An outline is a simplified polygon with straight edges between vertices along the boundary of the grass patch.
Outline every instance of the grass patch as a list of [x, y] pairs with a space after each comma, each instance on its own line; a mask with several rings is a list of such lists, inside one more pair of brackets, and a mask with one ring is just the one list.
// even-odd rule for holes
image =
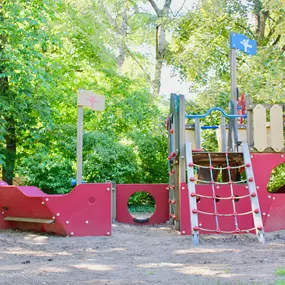
[[279, 276], [285, 276], [285, 268], [281, 267], [279, 268], [277, 268], [275, 272], [276, 275]]
[[129, 212], [132, 213], [153, 213], [155, 209], [155, 205], [128, 205]]
[[285, 285], [285, 269], [284, 267], [280, 267], [276, 269], [275, 274], [275, 275], [279, 277], [274, 284], [275, 285]]
[[273, 284], [276, 285], [285, 285], [285, 280], [278, 280]]

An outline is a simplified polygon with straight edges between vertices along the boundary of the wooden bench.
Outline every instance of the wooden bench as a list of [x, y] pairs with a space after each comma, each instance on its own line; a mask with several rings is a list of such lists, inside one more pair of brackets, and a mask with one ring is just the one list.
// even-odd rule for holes
[[20, 222], [37, 223], [50, 224], [54, 223], [54, 219], [47, 219], [33, 218], [17, 217], [5, 217], [4, 220], [7, 221], [16, 222]]

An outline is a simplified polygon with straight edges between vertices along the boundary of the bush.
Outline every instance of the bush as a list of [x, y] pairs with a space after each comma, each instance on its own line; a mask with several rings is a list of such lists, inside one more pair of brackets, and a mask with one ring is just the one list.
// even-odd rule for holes
[[118, 138], [105, 133], [95, 132], [90, 132], [85, 134], [84, 139], [84, 156], [83, 163], [84, 167], [83, 174], [84, 179], [88, 182], [104, 182], [107, 180], [111, 180], [117, 183], [140, 183], [142, 174], [138, 161], [137, 155], [132, 147], [125, 142], [119, 142]]
[[72, 162], [66, 159], [60, 155], [49, 155], [48, 153], [40, 152], [25, 158], [21, 161], [21, 165], [18, 167], [18, 171], [19, 175], [25, 177], [25, 184], [35, 186], [39, 188], [44, 192], [50, 194], [62, 194], [70, 192], [72, 188], [71, 185], [71, 179], [74, 175], [72, 168]]
[[281, 187], [285, 185], [285, 163], [278, 165], [277, 167], [273, 169], [267, 186], [267, 190], [270, 192], [274, 192], [278, 191]]

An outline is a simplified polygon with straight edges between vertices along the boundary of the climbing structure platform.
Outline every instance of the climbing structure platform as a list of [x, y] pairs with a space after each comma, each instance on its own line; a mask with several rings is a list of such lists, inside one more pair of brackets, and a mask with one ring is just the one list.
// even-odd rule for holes
[[53, 233], [65, 236], [104, 236], [111, 235], [112, 230], [111, 221], [111, 183], [102, 184], [82, 184], [74, 188], [69, 194], [63, 195], [48, 195], [44, 193], [38, 188], [30, 186], [0, 186], [0, 206], [1, 210], [0, 223], [0, 229], [17, 229]]
[[[284, 144], [284, 134], [283, 106], [279, 105], [268, 106], [256, 105], [249, 100], [246, 106], [246, 112], [242, 114], [228, 114], [220, 108], [216, 107], [211, 108], [204, 114], [193, 114], [187, 115], [185, 96], [172, 94], [170, 102], [170, 114], [167, 121], [169, 154], [168, 159], [169, 171], [170, 211], [171, 221], [182, 235], [192, 235], [194, 244], [199, 243], [199, 234], [234, 234], [251, 233], [255, 234], [260, 242], [265, 243], [265, 233], [280, 230], [285, 230], [285, 186], [273, 193], [270, 193], [267, 188], [273, 171], [278, 166], [285, 163]], [[203, 150], [203, 130], [216, 130], [218, 143], [220, 152], [210, 152]], [[221, 112], [220, 125], [209, 126], [202, 125], [201, 121], [213, 112]], [[237, 125], [238, 118], [243, 120], [243, 125]], [[269, 117], [271, 122], [266, 122]]]

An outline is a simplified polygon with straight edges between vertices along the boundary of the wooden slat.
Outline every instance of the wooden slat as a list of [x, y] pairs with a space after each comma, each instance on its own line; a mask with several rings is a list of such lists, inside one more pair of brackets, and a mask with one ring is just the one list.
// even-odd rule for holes
[[54, 220], [52, 219], [44, 219], [32, 218], [16, 217], [5, 217], [4, 220], [7, 221], [20, 222], [24, 222], [37, 223], [50, 224], [54, 223]]
[[[250, 103], [247, 107], [247, 110], [252, 110], [258, 105], [260, 104], [254, 104]], [[270, 104], [262, 104], [266, 110], [271, 110], [269, 109], [273, 106]], [[277, 105], [280, 106], [283, 110], [283, 105]]]
[[[209, 166], [209, 160], [208, 153], [202, 152], [204, 153], [199, 152], [201, 153], [193, 153], [193, 160], [195, 164]], [[211, 153], [211, 155], [212, 165], [217, 166], [215, 165], [222, 164], [226, 164], [226, 158], [225, 153]], [[228, 159], [230, 164], [238, 163], [242, 163], [243, 162], [243, 158], [241, 153], [228, 153]]]
[[283, 108], [279, 105], [273, 105], [270, 109], [270, 145], [274, 151], [278, 152], [282, 151], [284, 145], [283, 143], [284, 139], [283, 128]]
[[253, 110], [253, 132], [254, 148], [256, 148], [258, 152], [263, 152], [267, 147], [267, 138], [266, 119], [266, 110], [264, 106], [260, 104], [257, 104]]

